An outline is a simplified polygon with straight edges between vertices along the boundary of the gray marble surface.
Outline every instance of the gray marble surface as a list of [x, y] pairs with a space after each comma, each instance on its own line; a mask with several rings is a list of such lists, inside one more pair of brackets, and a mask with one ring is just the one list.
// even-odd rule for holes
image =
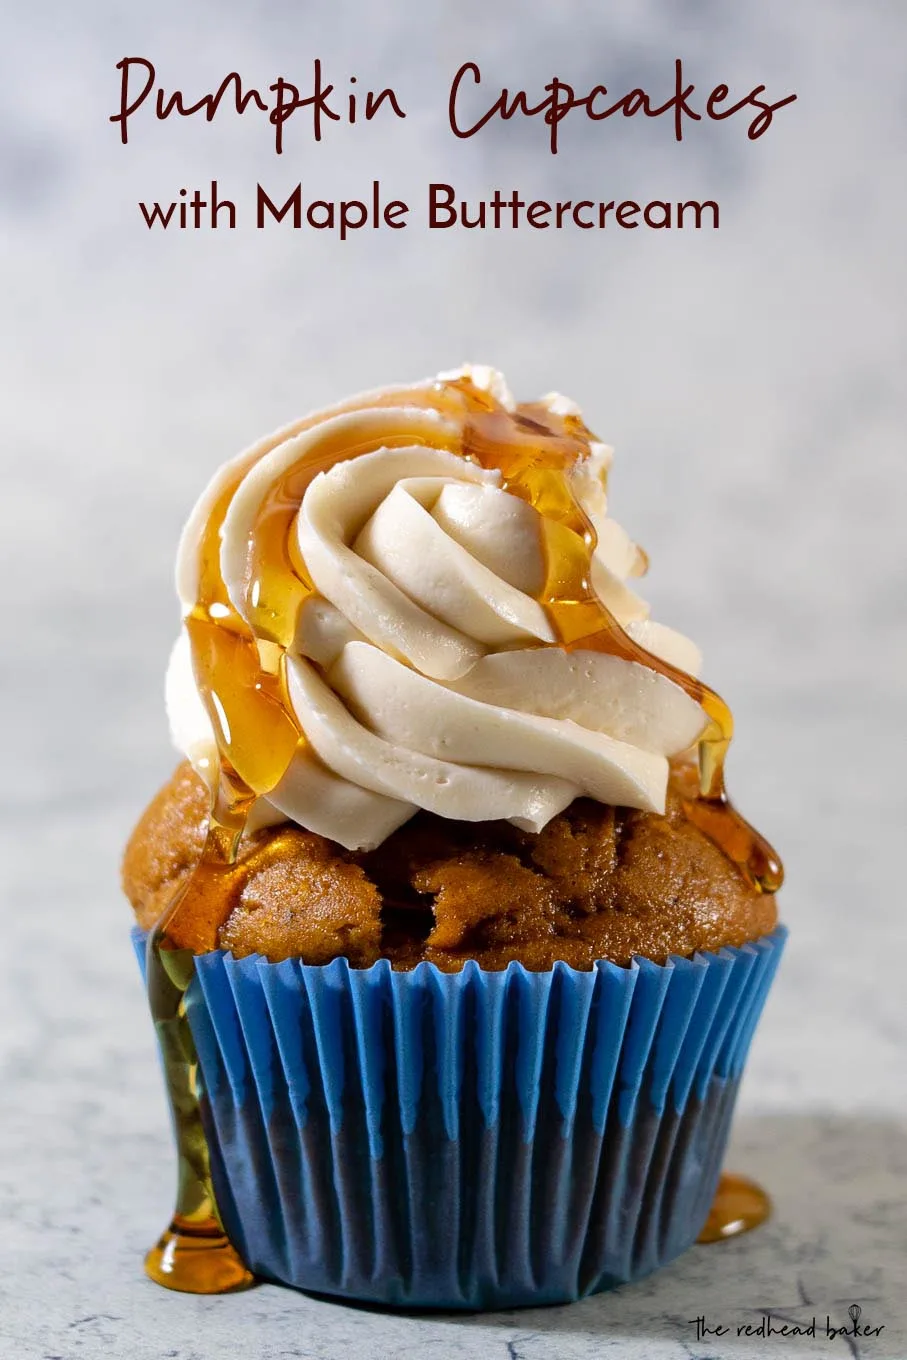
[[[156, 4], [0, 2], [0, 382], [2, 386], [3, 780], [4, 983], [1, 989], [0, 1353], [25, 1360], [131, 1357], [465, 1357], [744, 1360], [751, 1356], [907, 1356], [907, 1115], [903, 897], [905, 601], [905, 135], [902, 70], [907, 14], [896, 2], [676, 0], [438, 5], [157, 0]], [[792, 939], [745, 1078], [731, 1161], [772, 1188], [777, 1215], [760, 1233], [721, 1248], [699, 1247], [649, 1282], [568, 1308], [484, 1317], [390, 1317], [265, 1287], [240, 1297], [201, 1300], [164, 1294], [141, 1277], [141, 1254], [166, 1220], [173, 1173], [163, 1099], [116, 879], [120, 849], [138, 810], [171, 766], [160, 686], [177, 615], [169, 576], [178, 530], [193, 497], [215, 464], [269, 427], [353, 389], [450, 367], [466, 357], [502, 366], [521, 395], [558, 388], [579, 399], [599, 434], [617, 446], [614, 510], [652, 554], [651, 594], [659, 615], [702, 643], [709, 680], [732, 701], [739, 729], [729, 773], [738, 802], [782, 849], [790, 877], [782, 902]], [[716, 197], [723, 210], [718, 233], [368, 233], [347, 242], [287, 231], [148, 233], [135, 202], [211, 181], [241, 200], [260, 182], [325, 195], [363, 193], [374, 178], [415, 203], [433, 178], [475, 195], [497, 185], [552, 197]], [[666, 80], [678, 54], [702, 83], [758, 83], [800, 98], [756, 144], [734, 123], [693, 131], [679, 147], [659, 124], [567, 128], [556, 160], [543, 152], [538, 130], [513, 124], [463, 144], [450, 139], [439, 94], [460, 61], [474, 56], [498, 83]], [[117, 100], [116, 60], [146, 54], [167, 86], [204, 90], [234, 66], [264, 84], [322, 58], [334, 78], [397, 84], [410, 113], [405, 124], [336, 130], [317, 148], [295, 133], [279, 162], [257, 123], [142, 123], [125, 149], [106, 120]], [[744, 1341], [732, 1333], [763, 1310], [841, 1323], [857, 1301], [878, 1339]], [[695, 1340], [695, 1316], [733, 1328], [730, 1337]]]

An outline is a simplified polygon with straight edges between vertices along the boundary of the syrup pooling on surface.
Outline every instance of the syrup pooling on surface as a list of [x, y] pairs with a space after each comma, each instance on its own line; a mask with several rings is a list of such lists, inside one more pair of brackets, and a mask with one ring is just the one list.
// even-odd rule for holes
[[697, 1240], [701, 1243], [711, 1243], [736, 1237], [761, 1225], [771, 1215], [772, 1205], [769, 1196], [758, 1184], [745, 1177], [726, 1173], [721, 1176], [714, 1200], [705, 1224]]
[[[733, 809], [724, 792], [723, 763], [733, 729], [730, 711], [712, 690], [636, 645], [598, 598], [590, 580], [595, 534], [570, 485], [569, 472], [589, 452], [593, 436], [578, 417], [556, 415], [539, 402], [509, 410], [467, 376], [431, 384], [366, 395], [283, 430], [239, 459], [217, 495], [201, 531], [196, 599], [185, 620], [197, 686], [215, 733], [219, 758], [208, 837], [197, 867], [150, 937], [147, 968], [149, 1000], [159, 1036], [179, 1158], [177, 1206], [171, 1226], [145, 1262], [155, 1281], [193, 1292], [223, 1292], [252, 1280], [224, 1235], [217, 1212], [197, 1086], [198, 1063], [186, 1010], [186, 996], [194, 975], [193, 955], [215, 949], [240, 873], [235, 858], [250, 807], [278, 785], [304, 738], [285, 690], [285, 650], [292, 644], [300, 606], [315, 592], [295, 547], [294, 521], [306, 489], [318, 472], [380, 447], [419, 445], [441, 448], [501, 473], [503, 489], [529, 502], [541, 514], [548, 575], [539, 597], [561, 647], [604, 651], [647, 666], [675, 682], [700, 703], [710, 721], [700, 741], [700, 783], [687, 802], [687, 813], [761, 889], [774, 892], [781, 885], [782, 869], [772, 849]], [[249, 530], [243, 584], [244, 619], [231, 601], [221, 571], [222, 530], [236, 492], [251, 469], [264, 457], [334, 416], [380, 409], [392, 417], [393, 409], [429, 409], [444, 418], [434, 428], [366, 431], [353, 440], [328, 424], [267, 487]]]

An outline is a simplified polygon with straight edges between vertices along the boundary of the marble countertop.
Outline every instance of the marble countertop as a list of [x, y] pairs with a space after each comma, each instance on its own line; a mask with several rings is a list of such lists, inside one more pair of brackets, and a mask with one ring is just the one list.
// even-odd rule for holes
[[[6, 2], [0, 88], [0, 344], [4, 665], [0, 670], [4, 728], [0, 865], [4, 886], [4, 981], [0, 991], [0, 1353], [22, 1360], [211, 1360], [215, 1357], [497, 1357], [503, 1360], [745, 1360], [756, 1356], [907, 1357], [907, 1024], [903, 1000], [904, 677], [907, 667], [905, 292], [902, 61], [907, 25], [903, 6], [830, 0], [662, 3], [383, 5], [202, 0], [17, 6]], [[691, 1252], [644, 1283], [564, 1308], [482, 1316], [395, 1316], [262, 1286], [242, 1296], [200, 1299], [163, 1293], [142, 1277], [141, 1257], [166, 1221], [174, 1177], [164, 1101], [117, 878], [119, 851], [141, 807], [172, 767], [162, 706], [162, 673], [178, 620], [170, 573], [180, 522], [214, 465], [265, 430], [354, 389], [451, 367], [466, 358], [500, 365], [520, 394], [566, 390], [616, 450], [614, 513], [650, 551], [655, 612], [703, 645], [709, 680], [731, 701], [738, 729], [729, 774], [736, 801], [782, 850], [789, 875], [781, 906], [792, 936], [747, 1068], [729, 1162], [769, 1186], [776, 1215], [752, 1237]], [[376, 178], [404, 198], [440, 177], [475, 195], [511, 185], [550, 197], [716, 197], [723, 209], [718, 233], [375, 232], [344, 243], [308, 232], [152, 233], [140, 223], [136, 201], [216, 178], [227, 193], [301, 178], [310, 193], [351, 194]], [[692, 130], [680, 147], [657, 125], [570, 126], [554, 159], [529, 127], [501, 126], [465, 144], [452, 141], [437, 94], [462, 59], [481, 58], [488, 82], [669, 80], [678, 53], [700, 83], [724, 80], [800, 96], [756, 144], [732, 124]], [[318, 147], [297, 136], [279, 163], [250, 120], [142, 124], [126, 149], [107, 120], [117, 101], [116, 60], [145, 53], [167, 85], [205, 89], [236, 65], [263, 83], [321, 57], [337, 78], [397, 84], [408, 100], [406, 124], [336, 130]], [[818, 1338], [748, 1339], [735, 1333], [767, 1310], [790, 1325], [818, 1320]], [[878, 1337], [828, 1339], [855, 1303]], [[695, 1317], [730, 1331], [696, 1338]]]

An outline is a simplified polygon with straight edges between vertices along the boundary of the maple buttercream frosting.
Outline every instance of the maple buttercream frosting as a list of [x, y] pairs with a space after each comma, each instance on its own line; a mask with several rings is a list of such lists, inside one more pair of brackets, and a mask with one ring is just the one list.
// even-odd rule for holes
[[[455, 419], [422, 404], [432, 383], [374, 394], [309, 420], [302, 432], [276, 438], [264, 454], [226, 466], [206, 489], [184, 533], [179, 553], [178, 588], [187, 617], [198, 607], [201, 551], [211, 507], [228, 499], [219, 534], [218, 570], [229, 605], [258, 643], [284, 666], [286, 700], [302, 738], [274, 786], [261, 792], [254, 824], [287, 819], [353, 850], [376, 846], [419, 809], [460, 821], [506, 820], [536, 833], [577, 797], [663, 813], [670, 758], [691, 748], [707, 723], [701, 706], [672, 680], [641, 663], [580, 647], [564, 651], [542, 601], [548, 574], [543, 514], [502, 484], [502, 473], [453, 453], [461, 433]], [[667, 659], [695, 667], [699, 655], [687, 639], [648, 620], [648, 608], [628, 583], [645, 559], [608, 512], [603, 484], [611, 450], [592, 440], [566, 474], [597, 535], [592, 562], [592, 586], [627, 632]], [[269, 497], [294, 465], [305, 464], [339, 442], [352, 453], [310, 479], [283, 525], [286, 540], [278, 546], [287, 573], [298, 573], [309, 589], [291, 594], [279, 620], [265, 599], [256, 561], [256, 533]], [[202, 776], [213, 782], [218, 768], [216, 727], [230, 721], [224, 713], [206, 711], [193, 670], [190, 635], [184, 631], [173, 653], [166, 689], [173, 740]], [[499, 375], [472, 368], [469, 380], [490, 390], [506, 412], [515, 405]], [[557, 417], [576, 409], [557, 395], [545, 403]]]

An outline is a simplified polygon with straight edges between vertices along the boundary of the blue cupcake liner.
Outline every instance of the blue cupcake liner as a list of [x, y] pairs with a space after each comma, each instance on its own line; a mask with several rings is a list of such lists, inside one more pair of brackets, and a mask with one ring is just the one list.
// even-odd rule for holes
[[[783, 926], [752, 944], [658, 964], [639, 958], [626, 968], [600, 961], [588, 972], [559, 963], [548, 972], [529, 972], [517, 963], [492, 973], [469, 961], [460, 973], [446, 975], [428, 962], [396, 974], [385, 960], [358, 971], [341, 958], [323, 967], [215, 952], [198, 956], [186, 1006], [199, 1058], [201, 1099], [218, 1207], [228, 1234], [253, 1273], [311, 1291], [407, 1307], [484, 1308], [562, 1302], [639, 1278], [674, 1258], [696, 1240], [715, 1192], [743, 1063], [787, 936]], [[146, 936], [136, 929], [132, 936], [143, 967]]]

